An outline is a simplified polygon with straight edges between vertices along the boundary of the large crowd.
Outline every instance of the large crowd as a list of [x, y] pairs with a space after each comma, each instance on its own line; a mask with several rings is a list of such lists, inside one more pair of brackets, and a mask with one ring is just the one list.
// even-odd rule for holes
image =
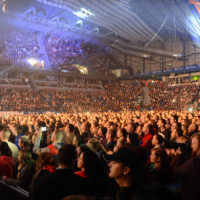
[[152, 109], [157, 110], [182, 110], [187, 109], [188, 105], [192, 105], [194, 97], [199, 94], [200, 85], [193, 83], [178, 85], [171, 86], [166, 83], [159, 82], [161, 83], [154, 83], [149, 86], [149, 91], [151, 99], [152, 107]]
[[1, 126], [0, 127], [0, 174], [3, 180], [6, 184], [21, 187], [29, 192], [30, 199], [71, 199], [70, 195], [83, 195], [76, 198], [79, 199], [90, 199], [100, 198], [125, 200], [130, 199], [153, 199], [189, 199], [196, 200], [200, 198], [199, 188], [200, 180], [199, 170], [200, 160], [200, 136], [198, 132], [200, 129], [200, 112], [196, 112], [160, 111], [161, 112], [147, 111], [131, 111], [91, 113], [78, 113], [75, 108], [73, 114], [56, 114], [50, 113], [40, 114], [12, 115], [0, 119]]
[[[178, 85], [171, 85], [161, 81], [149, 81], [129, 80], [107, 81], [100, 84], [89, 84], [77, 81], [69, 83], [61, 78], [42, 81], [33, 76], [27, 77], [22, 75], [21, 78], [0, 78], [0, 111], [19, 111], [10, 115], [0, 112], [0, 177], [5, 185], [22, 188], [29, 193], [29, 199], [36, 200], [46, 199], [50, 200], [71, 199], [79, 199], [92, 200], [99, 199], [116, 200], [200, 200], [200, 181], [200, 111], [187, 111], [188, 107], [192, 107], [199, 98], [199, 85], [195, 82], [189, 82]], [[119, 64], [103, 48], [81, 41], [70, 40], [51, 35], [47, 35], [44, 40], [47, 54], [54, 70], [77, 71], [73, 64], [78, 64], [90, 67], [94, 70], [108, 75], [110, 68], [118, 68]], [[17, 31], [3, 31], [0, 37], [0, 62], [25, 66], [24, 60], [28, 57], [42, 58], [37, 41], [37, 33]], [[144, 101], [144, 98], [149, 98], [149, 101]], [[24, 115], [25, 111], [31, 111]]]
[[[11, 79], [1, 79], [0, 83], [1, 87], [0, 92], [1, 96], [0, 111], [30, 111], [45, 112], [41, 114], [20, 114], [2, 115], [0, 119], [0, 175], [6, 184], [14, 186], [19, 186], [29, 192], [30, 199], [61, 199], [65, 197], [70, 199], [70, 195], [82, 195], [82, 199], [101, 198], [125, 200], [130, 199], [162, 199], [200, 199], [198, 186], [200, 182], [199, 172], [200, 146], [200, 111], [190, 112], [184, 111], [186, 106], [191, 104], [199, 92], [199, 85], [193, 82], [180, 85], [168, 85], [163, 82], [141, 81], [137, 80], [119, 81], [109, 81], [101, 85], [75, 83], [68, 83], [64, 81], [38, 81], [35, 89], [30, 87], [25, 80]], [[148, 88], [152, 111], [141, 111], [142, 106], [137, 104], [138, 99], [143, 98], [143, 87]], [[60, 114], [46, 113], [48, 111], [60, 112]]]
[[40, 58], [43, 56], [42, 55], [39, 50], [40, 50], [37, 40], [37, 34], [33, 32], [22, 30], [15, 29], [9, 28], [11, 29], [6, 29], [1, 31], [0, 40], [0, 49], [1, 55], [0, 59], [1, 63], [8, 63], [17, 65], [21, 65], [23, 67], [27, 65], [26, 63], [26, 59], [31, 57], [36, 58]]
[[78, 91], [68, 90], [65, 91], [61, 90], [60, 91], [49, 89], [45, 89], [37, 91], [32, 91], [32, 89], [28, 88], [23, 89], [19, 88], [9, 88], [5, 89], [0, 89], [1, 98], [0, 106], [0, 110], [3, 111], [52, 111], [73, 113], [73, 106], [77, 107], [78, 111], [81, 112], [86, 111], [91, 112], [102, 111], [108, 109], [106, 103], [104, 106], [105, 100], [103, 97], [104, 92], [98, 91], [94, 92], [90, 91], [84, 91], [76, 90]]
[[[109, 70], [114, 68], [115, 69], [119, 68], [120, 66], [114, 59], [105, 49], [104, 47], [100, 47], [91, 43], [86, 42], [77, 40], [71, 40], [67, 38], [63, 38], [59, 36], [51, 34], [47, 34], [45, 37], [41, 36], [45, 49], [48, 58], [52, 69], [53, 70], [68, 72], [72, 72], [81, 73], [75, 66], [77, 64], [87, 67], [88, 71], [101, 73], [104, 74], [109, 74]], [[21, 67], [31, 67], [27, 60], [32, 58], [45, 61], [45, 53], [40, 46], [38, 42], [38, 38], [39, 32], [32, 32], [29, 30], [23, 30], [10, 27], [1, 32], [0, 41], [0, 63], [7, 64], [12, 64]]]
[[118, 110], [131, 109], [131, 110], [135, 109], [139, 109], [140, 107], [137, 102], [139, 101], [139, 98], [143, 98], [143, 91], [142, 86], [143, 88], [143, 82], [141, 81], [120, 81], [118, 82], [110, 82], [106, 84], [105, 83], [106, 95], [106, 102], [111, 102], [113, 109]]
[[77, 57], [79, 56], [81, 48], [80, 47], [77, 43], [77, 41], [67, 40], [67, 39], [49, 35], [47, 36], [45, 41], [46, 41], [45, 45], [47, 53], [48, 56], [52, 65], [52, 69], [61, 70], [65, 70], [72, 71], [76, 69], [73, 65]]
[[90, 67], [94, 70], [101, 73], [106, 75], [111, 74], [110, 69], [120, 69], [121, 67], [121, 65], [116, 61], [112, 55], [107, 52], [105, 48], [93, 45], [86, 43], [88, 44], [83, 44], [84, 56], [85, 54], [86, 59], [89, 64]]
[[[22, 79], [0, 79], [0, 100], [1, 98], [0, 107], [1, 111], [54, 111], [72, 113], [73, 111], [72, 107], [77, 106], [79, 112], [105, 112], [109, 110], [113, 111], [146, 109], [153, 110], [184, 110], [193, 109], [198, 106], [199, 92], [199, 84], [194, 83], [171, 86], [164, 82], [158, 82], [150, 83], [146, 87], [144, 81], [133, 80], [123, 81], [107, 81], [100, 85], [99, 84], [75, 83], [66, 82], [62, 80], [58, 81], [43, 81], [35, 80], [27, 82]], [[150, 100], [148, 105], [144, 105], [144, 88], [148, 88], [149, 100]]]

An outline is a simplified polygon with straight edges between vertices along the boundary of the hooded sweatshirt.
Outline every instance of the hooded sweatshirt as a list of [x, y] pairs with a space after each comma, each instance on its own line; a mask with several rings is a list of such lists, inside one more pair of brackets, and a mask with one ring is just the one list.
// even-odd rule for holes
[[14, 165], [13, 158], [8, 156], [0, 156], [0, 176], [7, 176], [9, 178], [13, 178], [13, 171]]

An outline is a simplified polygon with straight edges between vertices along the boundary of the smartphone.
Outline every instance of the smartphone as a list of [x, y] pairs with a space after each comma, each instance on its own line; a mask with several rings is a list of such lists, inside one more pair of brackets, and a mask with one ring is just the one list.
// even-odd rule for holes
[[42, 132], [47, 130], [47, 128], [46, 127], [42, 127]]

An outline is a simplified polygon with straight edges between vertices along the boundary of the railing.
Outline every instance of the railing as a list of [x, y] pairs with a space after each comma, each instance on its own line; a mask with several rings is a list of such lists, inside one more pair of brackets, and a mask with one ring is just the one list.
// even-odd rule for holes
[[199, 80], [198, 82], [194, 82], [182, 83], [177, 84], [173, 83], [169, 83], [168, 86], [171, 87], [180, 86], [193, 85], [200, 85], [200, 84]]
[[[96, 89], [86, 88], [76, 88], [60, 87], [53, 87], [43, 86], [39, 86], [38, 85], [37, 90], [42, 90], [47, 89], [52, 90], [67, 91], [80, 91], [93, 92], [97, 92], [104, 91], [104, 89], [98, 89], [94, 88]], [[0, 88], [17, 88], [26, 89], [30, 89], [30, 86], [26, 85], [20, 85], [4, 84], [0, 84]]]
[[25, 190], [17, 186], [18, 187], [10, 185], [9, 185], [4, 182], [5, 181], [0, 180], [0, 196], [2, 200], [4, 199], [9, 200], [28, 200], [29, 192], [28, 192]]

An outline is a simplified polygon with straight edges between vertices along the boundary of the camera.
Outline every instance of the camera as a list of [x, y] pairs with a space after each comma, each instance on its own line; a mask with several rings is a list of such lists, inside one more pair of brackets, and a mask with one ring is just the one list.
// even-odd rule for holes
[[42, 132], [47, 131], [47, 128], [45, 127], [43, 127], [41, 128]]

